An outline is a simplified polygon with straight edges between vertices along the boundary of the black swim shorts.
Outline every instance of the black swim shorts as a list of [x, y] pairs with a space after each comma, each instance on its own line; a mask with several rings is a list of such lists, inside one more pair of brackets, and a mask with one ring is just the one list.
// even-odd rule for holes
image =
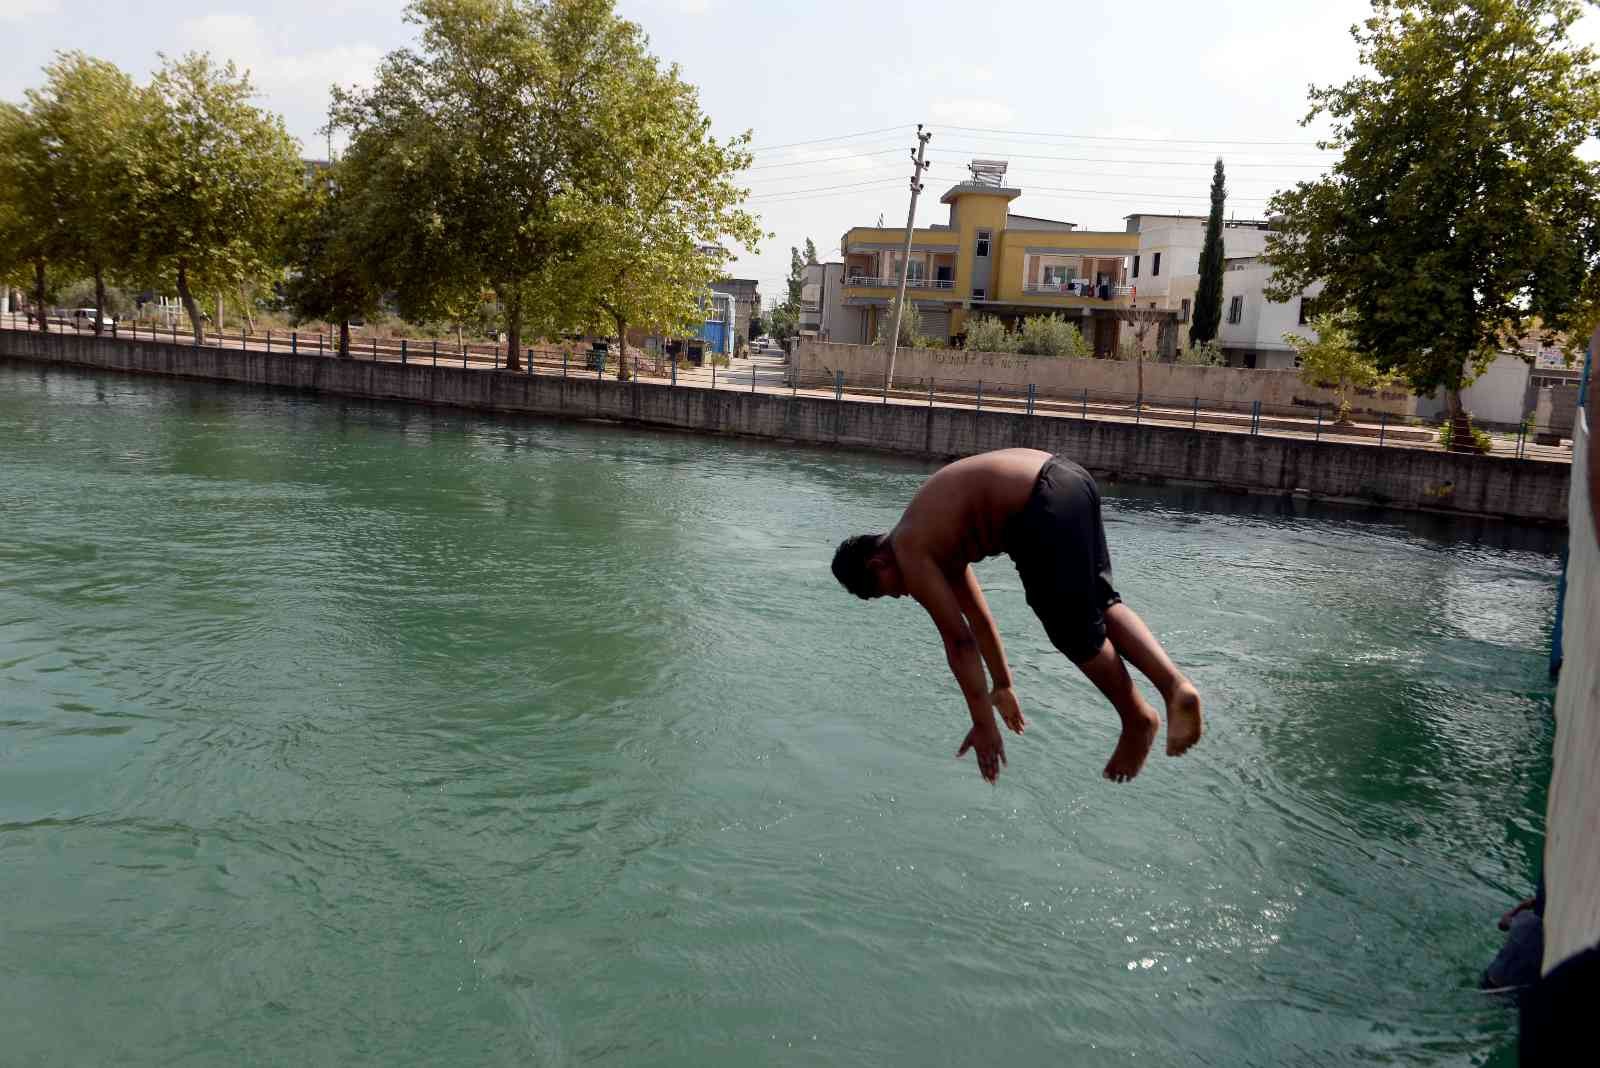
[[1053, 645], [1077, 665], [1094, 658], [1105, 642], [1104, 610], [1122, 600], [1112, 585], [1111, 565], [1101, 517], [1100, 498], [1093, 478], [1076, 463], [1052, 458], [1043, 465], [1026, 505], [1009, 522], [1006, 529], [1007, 551], [1015, 563], [1029, 604], [1044, 626]]

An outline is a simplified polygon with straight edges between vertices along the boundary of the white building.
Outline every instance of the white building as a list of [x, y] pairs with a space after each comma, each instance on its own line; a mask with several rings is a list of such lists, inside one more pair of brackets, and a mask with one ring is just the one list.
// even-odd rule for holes
[[[1272, 272], [1263, 259], [1270, 230], [1269, 222], [1258, 220], [1225, 220], [1222, 234], [1225, 264], [1222, 315], [1217, 340], [1231, 366], [1267, 369], [1296, 367], [1296, 356], [1282, 337], [1288, 331], [1312, 338], [1316, 336], [1306, 323], [1313, 310], [1308, 300], [1321, 290], [1320, 283], [1286, 304], [1267, 301], [1264, 291]], [[1140, 235], [1139, 249], [1129, 274], [1138, 303], [1176, 311], [1179, 347], [1187, 345], [1199, 275], [1199, 260], [1204, 241], [1206, 216], [1139, 214], [1126, 216], [1128, 232]]]

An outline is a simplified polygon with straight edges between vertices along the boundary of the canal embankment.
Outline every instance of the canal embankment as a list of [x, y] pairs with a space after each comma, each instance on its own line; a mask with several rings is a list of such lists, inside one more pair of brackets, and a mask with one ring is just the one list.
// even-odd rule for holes
[[635, 380], [623, 382], [592, 377], [544, 375], [383, 361], [342, 360], [328, 355], [224, 349], [165, 342], [0, 330], [0, 358], [135, 374], [170, 376], [492, 412], [612, 421], [655, 428], [882, 451], [940, 460], [1002, 447], [1026, 446], [1072, 456], [1102, 478], [1173, 484], [1558, 525], [1566, 523], [1570, 466], [1536, 460], [1459, 454], [1356, 443], [1088, 419], [1021, 411], [986, 411], [779, 392], [730, 392]]

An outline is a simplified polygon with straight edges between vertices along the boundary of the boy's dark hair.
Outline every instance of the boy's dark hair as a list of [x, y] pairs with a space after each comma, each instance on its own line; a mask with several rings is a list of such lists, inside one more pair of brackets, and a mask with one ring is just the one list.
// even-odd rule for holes
[[877, 532], [849, 537], [840, 543], [832, 560], [832, 571], [836, 579], [850, 592], [863, 599], [870, 599], [878, 594], [875, 574], [869, 564], [870, 559], [880, 550], [886, 536]]

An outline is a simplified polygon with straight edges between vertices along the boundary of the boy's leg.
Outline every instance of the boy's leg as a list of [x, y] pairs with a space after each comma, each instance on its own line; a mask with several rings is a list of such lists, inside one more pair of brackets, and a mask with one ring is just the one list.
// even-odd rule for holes
[[1115, 646], [1107, 639], [1093, 657], [1076, 664], [1114, 706], [1122, 724], [1121, 735], [1114, 751], [1103, 772], [1104, 777], [1116, 782], [1125, 782], [1134, 777], [1142, 767], [1160, 726], [1158, 715], [1139, 694]]
[[1197, 690], [1174, 665], [1159, 642], [1135, 612], [1120, 601], [1107, 608], [1104, 614], [1107, 637], [1116, 650], [1152, 682], [1162, 694], [1167, 706], [1168, 732], [1167, 755], [1180, 755], [1198, 741], [1203, 729], [1200, 700]]

